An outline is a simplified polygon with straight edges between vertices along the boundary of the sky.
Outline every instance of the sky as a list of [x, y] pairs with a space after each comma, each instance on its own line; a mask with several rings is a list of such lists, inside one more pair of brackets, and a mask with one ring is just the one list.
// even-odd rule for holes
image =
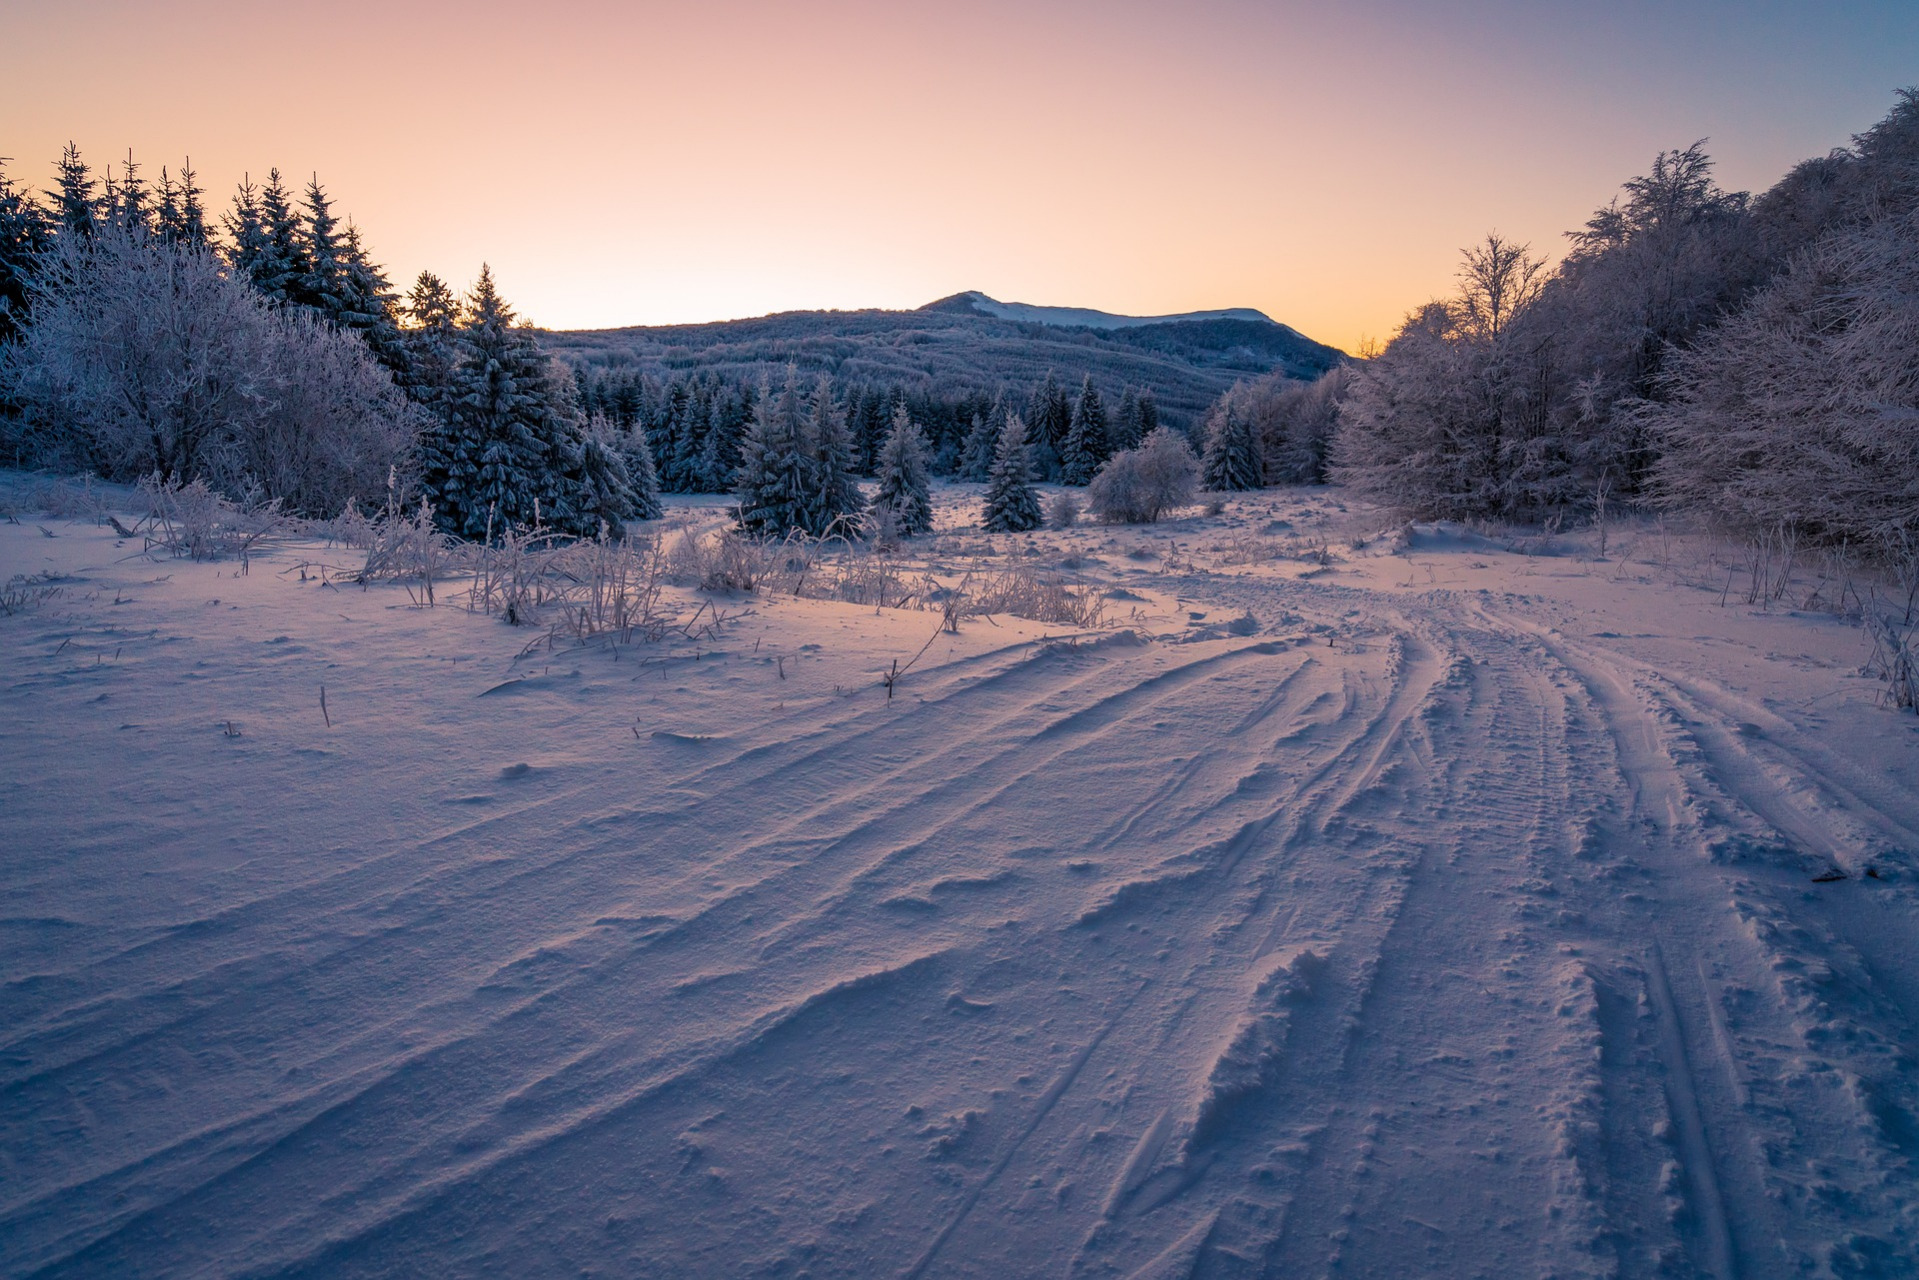
[[810, 308], [912, 307], [970, 288], [1010, 301], [1145, 314], [1247, 306], [1348, 350], [1389, 336], [1409, 308], [1450, 289], [1461, 247], [1495, 229], [1547, 255], [1659, 151], [1705, 138], [1727, 188], [1762, 190], [1795, 161], [1839, 147], [1886, 113], [1896, 87], [1919, 82], [1919, 4], [1513, 0], [1258, 0], [819, 3], [731, 0], [670, 4], [575, 0], [290, 4], [228, 0], [0, 0], [0, 150], [13, 174], [44, 186], [69, 139], [97, 166], [133, 155], [149, 176], [187, 156], [221, 205], [244, 174], [317, 175], [400, 285], [427, 268], [464, 287], [486, 261], [520, 313], [552, 329], [704, 321]]

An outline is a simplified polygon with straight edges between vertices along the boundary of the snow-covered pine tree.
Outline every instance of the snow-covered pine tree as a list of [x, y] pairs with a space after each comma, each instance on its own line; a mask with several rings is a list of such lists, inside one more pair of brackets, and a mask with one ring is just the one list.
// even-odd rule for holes
[[197, 185], [197, 176], [188, 157], [183, 165], [177, 189], [178, 213], [174, 236], [175, 243], [194, 248], [206, 248], [210, 242], [203, 199], [204, 191]]
[[983, 414], [977, 412], [973, 415], [970, 429], [963, 444], [958, 478], [974, 482], [984, 482], [990, 477], [996, 452], [999, 431], [991, 424], [1003, 422], [1003, 415], [990, 412]]
[[57, 188], [46, 193], [52, 202], [52, 212], [60, 231], [86, 238], [91, 236], [100, 213], [95, 179], [73, 142], [69, 142], [56, 166]]
[[329, 198], [314, 174], [303, 196], [305, 215], [300, 235], [301, 261], [298, 270], [287, 286], [285, 300], [311, 308], [335, 327], [346, 328], [347, 290], [343, 245], [338, 220], [331, 210]]
[[137, 238], [146, 236], [151, 231], [151, 211], [147, 186], [139, 177], [139, 168], [130, 150], [120, 180], [115, 182], [110, 165], [106, 172], [104, 204], [111, 222]]
[[384, 271], [368, 256], [356, 225], [349, 220], [341, 250], [344, 278], [342, 326], [358, 334], [383, 366], [393, 373], [397, 381], [404, 380], [408, 351], [401, 340], [395, 316], [396, 298]]
[[465, 513], [474, 503], [478, 451], [468, 434], [467, 424], [459, 417], [456, 379], [464, 348], [460, 332], [459, 302], [448, 286], [432, 272], [422, 270], [406, 301], [407, 326], [402, 337], [408, 352], [407, 370], [398, 383], [409, 399], [423, 410], [427, 421], [419, 442], [420, 486], [444, 528], [457, 534], [465, 531]]
[[627, 471], [635, 501], [634, 518], [640, 520], [658, 519], [663, 513], [657, 471], [643, 422], [636, 418], [618, 434], [617, 440]]
[[900, 536], [908, 537], [929, 531], [932, 526], [930, 484], [923, 436], [902, 402], [895, 410], [892, 429], [881, 450], [877, 468], [878, 487], [873, 503], [875, 519], [890, 517], [894, 531]]
[[1068, 430], [1060, 449], [1061, 482], [1070, 485], [1087, 485], [1109, 455], [1106, 420], [1103, 404], [1089, 373], [1084, 380], [1080, 394], [1074, 406]]
[[1060, 452], [1071, 426], [1072, 404], [1064, 389], [1059, 386], [1053, 372], [1049, 370], [1042, 384], [1036, 387], [1029, 408], [1029, 445], [1034, 473], [1039, 479], [1056, 480], [1059, 474]]
[[250, 265], [249, 276], [255, 287], [270, 301], [282, 304], [295, 301], [306, 270], [299, 219], [278, 169], [270, 169], [268, 182], [260, 191], [258, 204], [260, 228], [258, 252]]
[[457, 470], [473, 469], [471, 487], [443, 495], [449, 500], [437, 514], [445, 527], [466, 538], [485, 537], [490, 523], [494, 537], [511, 527], [540, 525], [566, 532], [590, 534], [578, 505], [581, 461], [580, 436], [571, 391], [499, 294], [487, 265], [467, 300], [461, 331], [463, 354], [454, 374], [454, 428], [450, 440]]
[[580, 445], [580, 471], [581, 490], [576, 505], [582, 522], [590, 522], [596, 530], [603, 526], [610, 537], [624, 537], [626, 520], [651, 518], [641, 514], [641, 503], [632, 480], [616, 430], [606, 418], [597, 414], [587, 422]]
[[258, 190], [250, 181], [250, 175], [245, 175], [235, 191], [232, 207], [222, 218], [228, 241], [224, 254], [228, 266], [236, 273], [249, 281], [253, 280], [260, 269], [265, 255], [265, 233]]
[[750, 411], [743, 408], [738, 394], [723, 386], [713, 396], [699, 462], [704, 492], [725, 493], [736, 489], [742, 435]]
[[1142, 389], [1138, 398], [1139, 427], [1141, 443], [1155, 431], [1160, 428], [1160, 421], [1157, 403], [1150, 389]]
[[[15, 185], [5, 174], [4, 163], [0, 163], [0, 347], [16, 338], [25, 322], [31, 287], [42, 257], [52, 246], [53, 222], [26, 190]], [[0, 400], [0, 421], [5, 415], [4, 400]]]
[[1038, 528], [1042, 522], [1040, 505], [1030, 485], [1025, 424], [1017, 413], [1008, 412], [998, 437], [996, 453], [984, 499], [983, 522], [986, 530], [1001, 532], [1023, 532]]
[[797, 390], [790, 381], [777, 398], [763, 385], [757, 400], [755, 417], [744, 439], [740, 476], [738, 520], [741, 530], [753, 536], [780, 537], [804, 528], [810, 504], [810, 465], [803, 450], [801, 414]]
[[1113, 452], [1119, 452], [1134, 448], [1144, 439], [1144, 433], [1141, 429], [1140, 406], [1139, 399], [1133, 387], [1129, 383], [1124, 389], [1109, 432], [1110, 445]]
[[1209, 428], [1202, 463], [1202, 484], [1205, 489], [1220, 492], [1237, 492], [1258, 488], [1263, 478], [1263, 461], [1260, 451], [1260, 443], [1249, 418], [1242, 414], [1228, 396], [1215, 410]]
[[814, 494], [808, 531], [818, 537], [832, 533], [849, 537], [859, 531], [865, 504], [855, 476], [852, 440], [843, 409], [835, 402], [829, 382], [822, 378], [816, 393], [809, 440], [813, 469]]

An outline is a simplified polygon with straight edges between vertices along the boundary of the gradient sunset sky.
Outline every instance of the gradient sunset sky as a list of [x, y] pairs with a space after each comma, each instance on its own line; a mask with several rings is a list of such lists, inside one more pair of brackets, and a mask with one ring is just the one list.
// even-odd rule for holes
[[1495, 228], [1555, 255], [1570, 230], [1661, 150], [1708, 137], [1725, 186], [1762, 190], [1793, 162], [1843, 144], [1886, 112], [1896, 86], [1919, 82], [1919, 3], [1254, 2], [1122, 3], [597, 3], [578, 0], [305, 4], [0, 0], [0, 149], [15, 176], [42, 187], [68, 138], [97, 166], [134, 152], [149, 177], [188, 154], [220, 207], [244, 172], [317, 173], [401, 286], [426, 266], [464, 287], [486, 259], [521, 313], [550, 328], [710, 320], [800, 308], [911, 307], [966, 288], [1009, 300], [1144, 313], [1250, 305], [1336, 346], [1389, 335], [1406, 309], [1449, 287], [1460, 246]]

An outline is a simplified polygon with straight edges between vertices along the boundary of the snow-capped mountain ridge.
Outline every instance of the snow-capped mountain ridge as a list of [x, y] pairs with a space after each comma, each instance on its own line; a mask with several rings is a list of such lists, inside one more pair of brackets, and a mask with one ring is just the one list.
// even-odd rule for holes
[[1100, 329], [1119, 329], [1161, 324], [1221, 320], [1261, 322], [1287, 328], [1255, 308], [1233, 308], [1151, 316], [1122, 315], [1090, 308], [1041, 306], [1015, 302], [1002, 302], [978, 291], [965, 291], [927, 305], [921, 309], [966, 311], [1008, 320], [1060, 327], [1082, 327]]

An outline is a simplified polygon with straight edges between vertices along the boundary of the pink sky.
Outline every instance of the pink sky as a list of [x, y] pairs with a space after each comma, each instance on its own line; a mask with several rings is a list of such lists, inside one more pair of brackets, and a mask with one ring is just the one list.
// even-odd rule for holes
[[909, 307], [970, 287], [1009, 300], [1144, 313], [1249, 305], [1343, 348], [1389, 334], [1407, 308], [1448, 287], [1459, 247], [1494, 227], [1548, 250], [1659, 150], [1709, 136], [1727, 185], [1762, 188], [1793, 161], [1838, 145], [1885, 113], [1895, 86], [1919, 75], [1919, 19], [1904, 6], [1550, 4], [1024, 3], [403, 4], [0, 3], [0, 153], [38, 186], [69, 137], [96, 166], [133, 150], [150, 175], [187, 153], [222, 205], [241, 174], [275, 165], [301, 181], [314, 169], [400, 283], [426, 267], [464, 286], [486, 259], [521, 312], [553, 328], [706, 320], [798, 308]]

